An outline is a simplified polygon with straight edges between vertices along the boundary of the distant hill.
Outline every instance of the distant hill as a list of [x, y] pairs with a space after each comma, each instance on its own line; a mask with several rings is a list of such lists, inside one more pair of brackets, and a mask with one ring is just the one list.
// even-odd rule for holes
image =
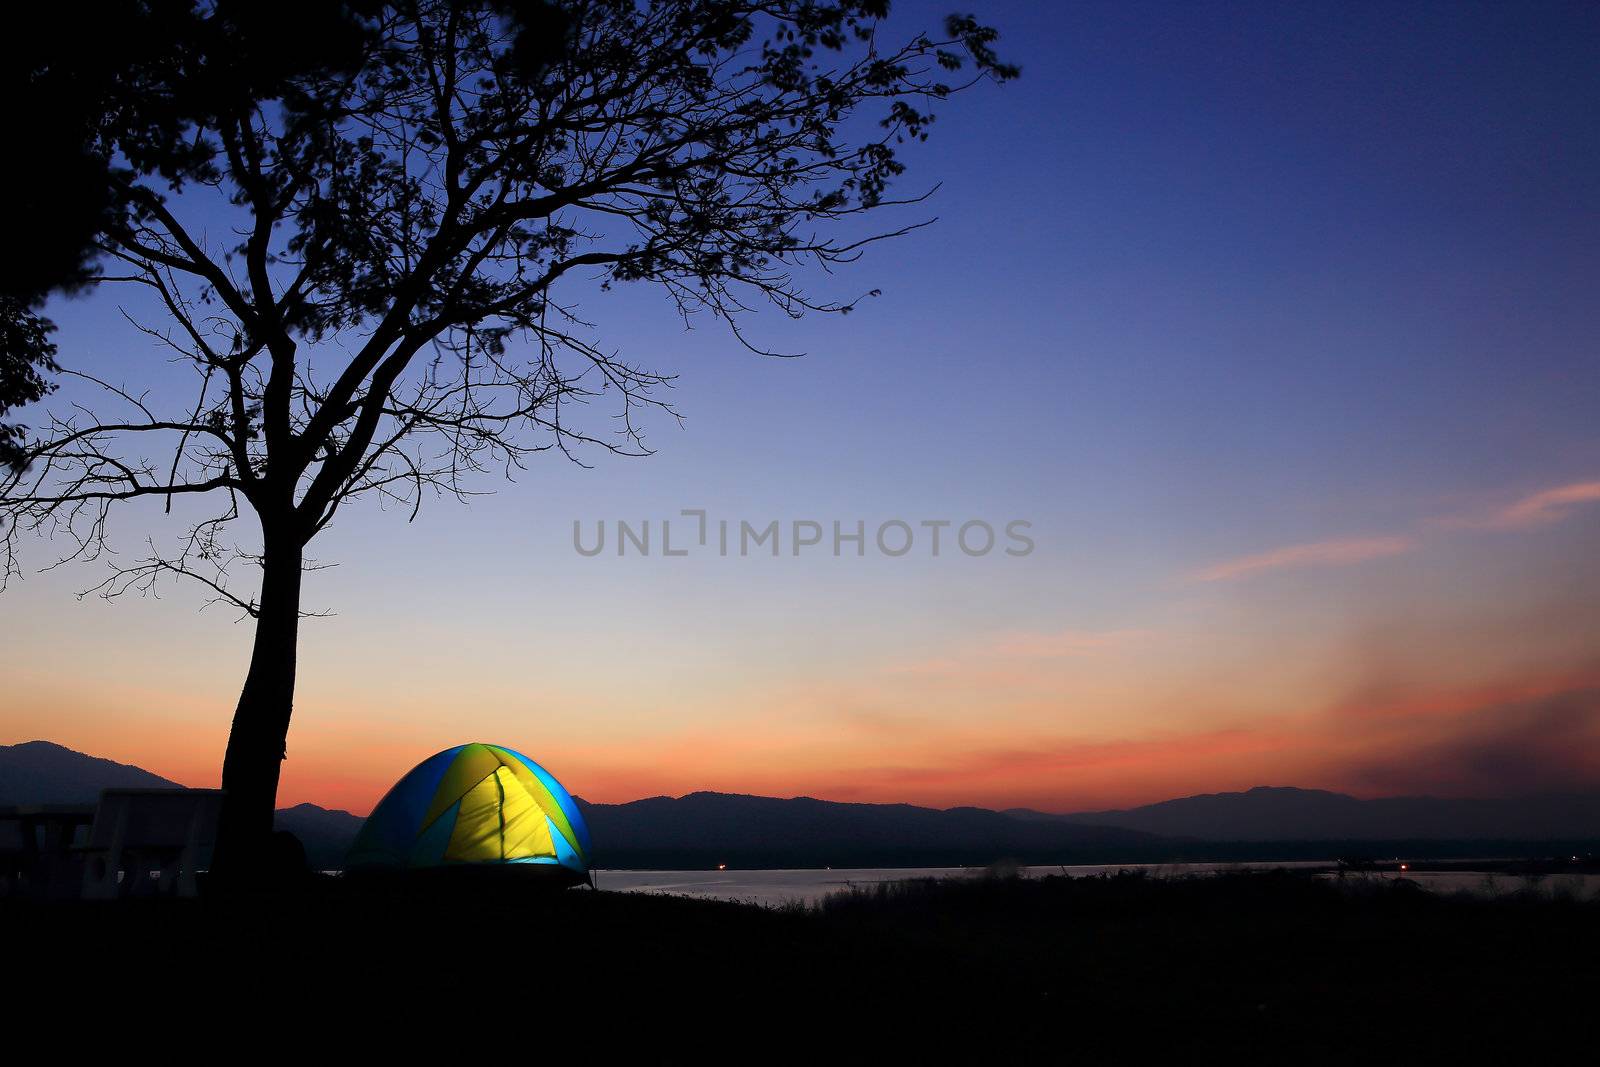
[[679, 798], [657, 797], [621, 804], [579, 804], [593, 835], [602, 866], [624, 868], [710, 867], [722, 863], [737, 867], [840, 867], [985, 865], [1005, 858], [1027, 863], [1089, 862], [1142, 855], [1158, 842], [1152, 835], [1132, 830], [1020, 819], [982, 808], [933, 809], [903, 804], [838, 803], [808, 798], [785, 799], [698, 791]]
[[280, 809], [275, 813], [275, 829], [292, 832], [305, 847], [309, 865], [315, 870], [342, 870], [349, 847], [365, 821], [365, 818], [340, 809], [326, 809], [313, 804], [305, 803], [290, 808]]
[[1247, 791], [1192, 796], [1129, 809], [1054, 815], [1013, 808], [1008, 814], [1034, 821], [1116, 827], [1164, 836], [1217, 842], [1455, 840], [1584, 840], [1600, 838], [1600, 793], [1550, 794], [1503, 799], [1454, 799], [1421, 796], [1364, 800], [1334, 792], [1286, 787], [1257, 787]]
[[37, 740], [9, 746], [0, 746], [0, 805], [39, 804], [93, 804], [102, 790], [108, 788], [181, 788], [179, 784], [137, 767], [87, 755], [47, 741]]

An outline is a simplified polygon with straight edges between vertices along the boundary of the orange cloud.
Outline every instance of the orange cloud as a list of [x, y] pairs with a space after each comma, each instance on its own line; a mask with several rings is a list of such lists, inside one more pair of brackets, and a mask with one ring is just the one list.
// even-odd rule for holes
[[943, 806], [953, 801], [993, 807], [1034, 806], [1057, 810], [1137, 803], [1215, 788], [1245, 788], [1260, 782], [1259, 764], [1292, 756], [1297, 746], [1293, 733], [1259, 724], [1248, 728], [1231, 728], [1119, 738], [1033, 737], [994, 747], [923, 746], [896, 762], [861, 767], [851, 778], [830, 774], [824, 792], [880, 801], [901, 800]]
[[1330, 707], [1329, 712], [1335, 718], [1397, 722], [1459, 716], [1483, 708], [1525, 703], [1554, 698], [1566, 693], [1600, 688], [1600, 670], [1590, 669], [1543, 677], [1538, 676], [1504, 679], [1459, 687], [1382, 684], [1368, 687], [1352, 697]]
[[1450, 795], [1487, 796], [1556, 791], [1587, 791], [1600, 784], [1600, 688], [1590, 686], [1543, 693], [1532, 698], [1495, 701], [1468, 706], [1423, 730], [1405, 733], [1388, 743], [1369, 745], [1366, 753], [1351, 760], [1340, 775], [1357, 790], [1385, 794], [1429, 792]]
[[1416, 541], [1407, 535], [1327, 541], [1287, 546], [1214, 564], [1195, 573], [1191, 579], [1202, 582], [1226, 581], [1268, 571], [1316, 566], [1346, 565], [1405, 553], [1416, 547]]
[[1396, 700], [1333, 706], [1323, 711], [1236, 722], [1227, 726], [1107, 738], [1036, 735], [988, 746], [976, 738], [930, 738], [905, 744], [893, 762], [861, 763], [848, 775], [821, 766], [799, 771], [803, 787], [814, 795], [874, 801], [903, 800], [940, 806], [956, 802], [1072, 811], [1139, 803], [1195, 793], [1279, 783], [1328, 788], [1367, 796], [1428, 793], [1461, 796], [1494, 796], [1546, 790], [1584, 790], [1600, 786], [1600, 691], [1592, 673], [1564, 677], [1516, 678], [1455, 689], [1442, 687]]

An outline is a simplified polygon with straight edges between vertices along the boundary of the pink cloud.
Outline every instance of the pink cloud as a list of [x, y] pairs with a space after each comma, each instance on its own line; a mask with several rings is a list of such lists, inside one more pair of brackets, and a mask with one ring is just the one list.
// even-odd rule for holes
[[1346, 565], [1405, 553], [1417, 546], [1415, 540], [1408, 536], [1386, 536], [1370, 538], [1326, 541], [1287, 546], [1256, 554], [1219, 562], [1196, 572], [1192, 577], [1194, 581], [1209, 582], [1230, 580], [1268, 571], [1306, 567]]
[[1485, 525], [1498, 528], [1522, 528], [1546, 524], [1564, 519], [1575, 506], [1600, 501], [1600, 481], [1574, 483], [1549, 489], [1529, 495], [1499, 511]]

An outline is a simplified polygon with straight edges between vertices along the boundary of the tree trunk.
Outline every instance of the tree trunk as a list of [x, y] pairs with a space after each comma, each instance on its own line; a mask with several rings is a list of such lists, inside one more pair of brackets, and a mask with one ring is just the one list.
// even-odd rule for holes
[[222, 786], [225, 792], [213, 871], [229, 879], [259, 871], [267, 864], [281, 761], [286, 758], [286, 738], [292, 712], [302, 573], [302, 546], [294, 536], [269, 530], [265, 538], [262, 585], [251, 662], [232, 723], [223, 769]]

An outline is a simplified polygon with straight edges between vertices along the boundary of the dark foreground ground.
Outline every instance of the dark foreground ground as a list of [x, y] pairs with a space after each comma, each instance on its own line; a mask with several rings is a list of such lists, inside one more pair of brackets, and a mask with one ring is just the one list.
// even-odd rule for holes
[[1153, 1055], [1301, 1062], [1372, 1056], [1475, 1062], [1499, 1053], [1521, 1060], [1565, 1046], [1576, 1062], [1594, 1062], [1600, 994], [1600, 905], [1544, 897], [1493, 900], [1432, 896], [1403, 883], [1330, 882], [1280, 872], [1163, 881], [1136, 876], [911, 883], [833, 899], [820, 908], [771, 911], [727, 903], [576, 890], [546, 894], [499, 882], [359, 886], [328, 879], [269, 896], [87, 905], [0, 901], [1, 994], [13, 1037], [27, 1029], [126, 1046], [208, 1049], [247, 1049], [363, 1047], [370, 1055], [397, 1043], [419, 1053], [441, 1041], [464, 1055], [509, 1053], [529, 1064], [577, 1050], [606, 1063], [610, 1052], [644, 1050], [649, 1061], [899, 1062], [914, 1053], [937, 1060], [1041, 1054], [1057, 1059], [1139, 1062]]

